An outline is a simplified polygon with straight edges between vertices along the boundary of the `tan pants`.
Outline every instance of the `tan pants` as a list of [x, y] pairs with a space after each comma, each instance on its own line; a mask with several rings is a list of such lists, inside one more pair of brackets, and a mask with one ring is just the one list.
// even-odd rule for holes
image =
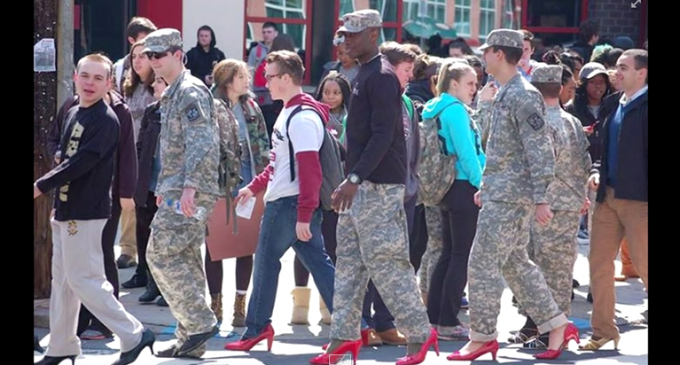
[[593, 219], [593, 225], [590, 240], [590, 250], [589, 255], [591, 287], [594, 300], [591, 321], [594, 336], [609, 338], [618, 337], [618, 329], [615, 323], [615, 312], [616, 294], [614, 282], [615, 270], [615, 261], [624, 236], [626, 239], [634, 267], [642, 280], [647, 290], [648, 284], [648, 202], [614, 199], [614, 189], [607, 187], [605, 202], [596, 204]]
[[76, 334], [78, 315], [81, 303], [120, 339], [122, 353], [128, 351], [140, 344], [143, 328], [142, 323], [127, 312], [123, 306], [113, 295], [113, 287], [106, 279], [103, 265], [102, 234], [106, 219], [90, 220], [75, 220], [64, 222], [51, 219], [53, 247], [52, 266], [52, 283], [49, 316], [51, 336], [46, 355], [56, 357], [80, 354], [80, 341]]
[[121, 212], [120, 223], [121, 235], [119, 244], [121, 248], [121, 255], [127, 255], [135, 258], [137, 254], [136, 233], [136, 219], [135, 210]]
[[622, 242], [620, 251], [621, 255], [621, 260], [622, 266], [621, 271], [621, 275], [627, 277], [639, 277], [634, 267], [629, 248], [629, 246], [625, 238], [624, 238]]

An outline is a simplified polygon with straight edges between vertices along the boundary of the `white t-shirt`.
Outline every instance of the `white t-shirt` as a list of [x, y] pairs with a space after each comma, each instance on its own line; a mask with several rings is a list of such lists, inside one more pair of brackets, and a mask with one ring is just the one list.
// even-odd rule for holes
[[[269, 182], [264, 197], [264, 202], [273, 201], [286, 197], [299, 195], [299, 172], [296, 159], [293, 159], [295, 166], [295, 180], [291, 182], [289, 147], [288, 136], [286, 132], [286, 123], [290, 114], [299, 105], [295, 105], [282, 110], [274, 124], [271, 138], [272, 144], [270, 155], [270, 164], [272, 168]], [[309, 151], [319, 151], [323, 143], [324, 127], [319, 115], [314, 110], [303, 110], [296, 114], [290, 122], [290, 138], [292, 142], [294, 153]]]

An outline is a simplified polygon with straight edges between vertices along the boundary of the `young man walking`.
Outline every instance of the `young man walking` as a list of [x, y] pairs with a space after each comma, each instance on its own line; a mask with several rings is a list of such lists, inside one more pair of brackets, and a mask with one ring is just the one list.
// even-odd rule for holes
[[206, 351], [205, 342], [218, 333], [217, 318], [208, 305], [205, 296], [205, 278], [201, 248], [205, 240], [205, 224], [213, 209], [218, 197], [219, 132], [217, 124], [213, 119], [213, 96], [203, 82], [190, 74], [183, 64], [182, 38], [178, 30], [165, 28], [153, 32], [146, 37], [144, 51], [151, 61], [151, 65], [156, 75], [163, 78], [168, 85], [161, 98], [161, 118], [160, 151], [161, 165], [156, 192], [158, 209], [151, 224], [151, 236], [148, 243], [147, 258], [151, 273], [178, 323], [175, 334], [179, 341], [169, 348], [158, 353], [158, 357], [201, 357]]
[[77, 64], [75, 82], [80, 104], [66, 112], [64, 132], [58, 149], [63, 152], [57, 161], [58, 166], [34, 183], [34, 199], [56, 188], [54, 216], [51, 221], [53, 245], [52, 270], [53, 275], [50, 302], [50, 325], [51, 335], [46, 356], [36, 364], [55, 365], [66, 359], [74, 360], [81, 352], [79, 339], [76, 334], [79, 307], [82, 303], [108, 328], [120, 338], [122, 352], [120, 358], [114, 365], [121, 365], [133, 363], [146, 346], [152, 347], [155, 340], [153, 333], [127, 312], [113, 294], [113, 287], [107, 280], [104, 273], [102, 246], [102, 231], [111, 213], [111, 199], [110, 192], [114, 171], [120, 128], [116, 115], [103, 99], [110, 87], [112, 64], [105, 56], [94, 54], [83, 57]]

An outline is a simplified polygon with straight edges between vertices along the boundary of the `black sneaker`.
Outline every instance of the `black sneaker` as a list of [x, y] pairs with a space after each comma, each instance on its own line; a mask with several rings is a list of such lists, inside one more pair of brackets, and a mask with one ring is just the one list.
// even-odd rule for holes
[[126, 289], [141, 288], [146, 287], [148, 282], [147, 278], [137, 274], [134, 274], [132, 278], [131, 279], [127, 281], [122, 283], [121, 286]]

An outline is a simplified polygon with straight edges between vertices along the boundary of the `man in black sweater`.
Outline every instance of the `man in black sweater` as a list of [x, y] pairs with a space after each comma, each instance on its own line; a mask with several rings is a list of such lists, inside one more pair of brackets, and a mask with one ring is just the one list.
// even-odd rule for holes
[[154, 345], [154, 334], [127, 312], [114, 295], [112, 286], [105, 277], [101, 242], [103, 228], [110, 217], [112, 204], [110, 192], [116, 161], [116, 153], [120, 132], [119, 123], [115, 114], [103, 99], [110, 87], [112, 64], [105, 56], [95, 54], [86, 56], [78, 62], [75, 82], [79, 99], [79, 105], [70, 109], [65, 116], [65, 126], [59, 149], [62, 153], [57, 166], [34, 183], [34, 199], [52, 190], [57, 189], [54, 204], [54, 216], [51, 221], [53, 246], [52, 268], [53, 273], [50, 308], [50, 341], [46, 355], [37, 365], [57, 364], [66, 358], [73, 359], [80, 354], [80, 341], [76, 334], [78, 312], [81, 302], [108, 328], [121, 339], [121, 357], [114, 365], [130, 364], [136, 360], [143, 348]]
[[377, 42], [382, 22], [376, 10], [363, 10], [343, 15], [343, 25], [337, 32], [343, 38], [349, 56], [358, 60], [361, 66], [354, 83], [347, 120], [346, 138], [347, 148], [346, 170], [350, 173], [334, 193], [333, 208], [340, 214], [337, 229], [337, 259], [333, 317], [330, 336], [332, 341], [325, 354], [330, 357], [344, 341], [353, 341], [360, 337], [361, 308], [367, 283], [370, 277], [389, 310], [398, 320], [399, 330], [408, 336], [407, 357], [397, 360], [397, 364], [417, 364], [423, 362], [428, 349], [436, 340], [436, 332], [430, 330], [426, 310], [421, 300], [414, 271], [409, 260], [407, 225], [404, 202], [407, 169], [406, 146], [402, 113], [401, 87], [397, 77], [382, 61]]

